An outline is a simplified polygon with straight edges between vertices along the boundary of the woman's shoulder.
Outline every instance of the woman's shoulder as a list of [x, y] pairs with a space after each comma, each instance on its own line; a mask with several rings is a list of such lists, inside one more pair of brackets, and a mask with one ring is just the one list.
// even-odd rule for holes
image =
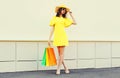
[[52, 19], [56, 19], [57, 17], [56, 16], [52, 16]]
[[58, 16], [53, 16], [51, 17], [56, 18]]

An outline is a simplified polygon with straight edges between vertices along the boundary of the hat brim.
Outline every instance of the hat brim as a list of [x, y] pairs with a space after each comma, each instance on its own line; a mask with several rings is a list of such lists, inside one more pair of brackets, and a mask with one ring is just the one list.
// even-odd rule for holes
[[57, 13], [59, 8], [66, 8], [66, 11], [69, 12], [71, 10], [67, 7], [63, 6], [57, 6], [55, 9], [56, 14]]

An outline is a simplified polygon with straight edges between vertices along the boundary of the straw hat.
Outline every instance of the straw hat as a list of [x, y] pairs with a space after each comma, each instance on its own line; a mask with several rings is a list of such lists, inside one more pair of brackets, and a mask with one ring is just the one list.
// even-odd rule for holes
[[71, 10], [69, 8], [64, 5], [59, 5], [61, 6], [56, 6], [55, 10], [56, 14], [58, 10], [60, 8], [66, 8], [66, 11], [69, 12]]

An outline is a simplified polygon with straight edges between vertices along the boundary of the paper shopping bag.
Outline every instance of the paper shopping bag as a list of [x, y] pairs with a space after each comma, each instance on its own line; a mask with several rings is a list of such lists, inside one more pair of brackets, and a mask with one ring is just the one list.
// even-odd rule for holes
[[57, 63], [55, 53], [53, 48], [52, 47], [48, 47], [47, 50], [47, 54], [48, 58], [47, 56], [48, 63], [47, 66], [52, 66], [57, 65]]
[[41, 64], [42, 66], [46, 66], [46, 49], [45, 47], [44, 52]]
[[41, 66], [52, 66], [57, 65], [56, 57], [54, 51], [55, 50], [51, 47], [47, 47], [46, 49], [45, 47], [44, 53], [41, 64], [43, 65]]

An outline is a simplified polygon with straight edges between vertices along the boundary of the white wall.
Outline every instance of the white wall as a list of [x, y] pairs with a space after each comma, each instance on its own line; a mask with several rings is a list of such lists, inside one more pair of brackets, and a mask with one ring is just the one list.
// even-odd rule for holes
[[47, 40], [49, 35], [49, 22], [52, 16], [55, 15], [54, 10], [55, 6], [62, 4], [64, 4], [69, 7], [70, 7], [77, 22], [77, 24], [76, 26], [72, 26], [69, 28], [67, 30], [68, 35], [70, 40], [87, 40], [110, 41], [119, 41], [120, 39], [120, 35], [119, 37], [120, 31], [119, 32], [120, 26], [120, 10], [118, 10], [120, 6], [119, 4], [120, 2], [119, 0], [0, 0], [0, 40]]
[[[115, 67], [119, 67], [120, 65], [120, 42], [110, 41], [111, 42], [103, 41], [70, 41], [70, 45], [65, 49], [65, 63], [67, 64], [68, 68], [73, 69], [91, 68], [98, 68]], [[45, 41], [7, 41], [5, 42], [0, 42], [0, 72], [10, 72], [25, 71], [42, 70], [47, 70], [56, 69], [56, 66], [50, 67], [45, 67], [41, 66], [41, 61], [43, 54], [45, 46], [46, 48], [47, 46], [47, 42]], [[58, 57], [57, 54], [57, 50], [54, 46], [56, 57]]]

